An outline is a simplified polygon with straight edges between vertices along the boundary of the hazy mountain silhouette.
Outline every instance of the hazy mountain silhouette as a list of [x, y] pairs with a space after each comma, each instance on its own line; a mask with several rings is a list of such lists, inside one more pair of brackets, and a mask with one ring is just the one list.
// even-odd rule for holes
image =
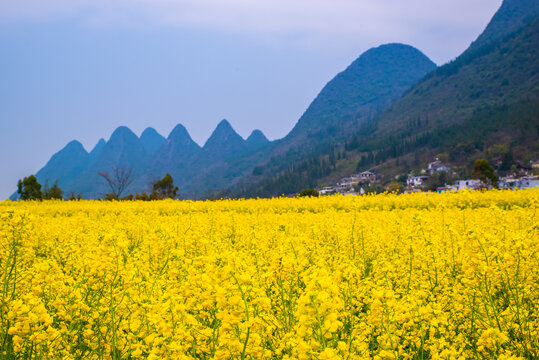
[[[331, 143], [345, 139], [376, 118], [402, 96], [405, 91], [437, 66], [430, 59], [414, 47], [402, 44], [387, 44], [369, 50], [362, 54], [344, 70], [327, 83], [307, 109], [289, 134], [284, 138], [263, 149], [265, 154], [255, 153], [234, 163], [233, 167], [243, 166], [242, 176], [247, 178], [241, 181], [249, 185], [260, 181], [260, 175], [272, 176], [293, 163], [320, 151]], [[250, 176], [253, 171], [257, 174]]]
[[68, 190], [66, 187], [86, 169], [90, 158], [89, 155], [80, 142], [74, 140], [69, 143], [61, 150], [52, 156], [45, 166], [41, 170], [37, 172], [36, 176], [39, 182], [43, 185], [47, 184], [51, 187], [58, 179], [58, 183], [61, 188]]
[[140, 137], [140, 140], [148, 155], [152, 155], [156, 153], [160, 148], [165, 141], [165, 138], [161, 135], [154, 129], [148, 126], [143, 132]]
[[[88, 197], [100, 196], [107, 190], [100, 178], [96, 175], [98, 171], [109, 171], [116, 166], [134, 167], [137, 178], [130, 190], [148, 190], [148, 184], [169, 171], [179, 186], [193, 196], [199, 196], [209, 189], [226, 188], [252, 173], [254, 167], [269, 160], [277, 154], [283, 154], [293, 148], [296, 154], [306, 154], [321, 143], [343, 138], [350, 132], [388, 107], [410, 86], [436, 66], [429, 59], [414, 47], [400, 44], [388, 44], [366, 51], [346, 69], [327, 84], [309, 107], [289, 135], [277, 142], [269, 142], [260, 130], [255, 130], [246, 141], [235, 131], [227, 120], [222, 120], [201, 149], [192, 139], [182, 125], [177, 125], [165, 142], [153, 128], [146, 129], [139, 140], [127, 127], [119, 127], [104, 145], [99, 143], [87, 168], [76, 181], [78, 190]], [[273, 162], [275, 166], [282, 166], [288, 159]]]
[[474, 50], [492, 41], [500, 40], [523, 27], [535, 19], [539, 13], [539, 1], [535, 0], [505, 0], [502, 4], [489, 23], [486, 28], [472, 44], [468, 50]]
[[270, 142], [269, 141], [265, 135], [260, 130], [256, 129], [252, 131], [252, 132], [246, 140], [247, 145], [249, 149], [250, 150], [257, 149], [266, 145]]
[[319, 137], [329, 135], [333, 137], [346, 135], [348, 131], [355, 129], [365, 120], [373, 117], [388, 107], [405, 92], [411, 86], [436, 67], [430, 59], [414, 47], [402, 44], [386, 44], [366, 51], [343, 71], [328, 82], [304, 113], [290, 133], [286, 138], [293, 138], [315, 134]]
[[205, 154], [209, 161], [219, 161], [238, 154], [239, 153], [245, 151], [247, 145], [245, 140], [234, 130], [228, 121], [224, 118], [218, 125], [206, 142], [203, 147], [204, 154]]
[[[69, 185], [72, 190], [82, 193], [85, 198], [91, 198], [100, 197], [110, 191], [103, 178], [97, 172], [107, 172], [112, 173], [115, 168], [120, 168], [124, 167], [127, 169], [133, 167], [134, 170], [133, 175], [138, 177], [143, 173], [149, 159], [148, 154], [141, 141], [128, 127], [120, 126], [113, 133], [102, 149], [98, 157], [88, 164], [87, 168], [82, 172], [78, 178], [72, 181]], [[130, 190], [136, 187], [133, 185]]]
[[96, 159], [101, 155], [102, 151], [105, 146], [106, 142], [102, 137], [90, 152], [89, 155], [90, 161], [94, 161]]

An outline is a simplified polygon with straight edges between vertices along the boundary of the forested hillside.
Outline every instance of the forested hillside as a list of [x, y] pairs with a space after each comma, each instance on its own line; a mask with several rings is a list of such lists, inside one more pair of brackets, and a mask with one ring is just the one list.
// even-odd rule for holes
[[[399, 101], [381, 115], [362, 123], [359, 130], [344, 142], [334, 142], [302, 160], [280, 169], [276, 174], [233, 188], [231, 194], [272, 196], [282, 193], [293, 193], [305, 188], [314, 187], [361, 170], [375, 168], [389, 181], [396, 175], [419, 165], [438, 153], [447, 153], [452, 163], [466, 168], [473, 157], [487, 156], [489, 147], [498, 145], [508, 149], [522, 157], [539, 155], [538, 131], [539, 63], [539, 20], [535, 18], [514, 32], [501, 36], [489, 37], [489, 41], [476, 42], [456, 60], [433, 71], [406, 92]], [[509, 20], [511, 14], [504, 14], [508, 9], [517, 14], [522, 22], [518, 6], [503, 6], [484, 32], [489, 33], [500, 26], [495, 19]]]

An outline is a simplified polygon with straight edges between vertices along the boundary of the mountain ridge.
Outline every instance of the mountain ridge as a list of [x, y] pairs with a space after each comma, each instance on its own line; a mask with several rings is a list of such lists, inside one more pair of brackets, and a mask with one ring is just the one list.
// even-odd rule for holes
[[[341, 145], [334, 143], [318, 153], [314, 152], [289, 166], [275, 169], [250, 182], [231, 188], [230, 193], [234, 196], [272, 196], [319, 185], [318, 180], [336, 179], [351, 173], [375, 167], [390, 179], [406, 169], [402, 165], [410, 162], [410, 153], [422, 149], [413, 162], [435, 155], [436, 148], [439, 152], [448, 151], [440, 144], [454, 144], [454, 153], [448, 156], [459, 159], [458, 166], [467, 166], [463, 159], [474, 154], [485, 156], [477, 146], [493, 146], [500, 141], [510, 149], [512, 145], [507, 139], [522, 138], [531, 154], [539, 148], [520, 126], [533, 125], [533, 117], [528, 116], [535, 103], [525, 101], [539, 97], [539, 46], [538, 10], [536, 6], [528, 10], [527, 19], [531, 16], [535, 19], [523, 21], [524, 25], [512, 32], [500, 34], [494, 38], [479, 36], [484, 42], [475, 42], [455, 60], [432, 71], [410, 88], [387, 110], [367, 123]], [[485, 30], [487, 34], [492, 30], [499, 27], [499, 21], [518, 23], [522, 12], [517, 12], [517, 20], [511, 21], [511, 9], [522, 9], [523, 2], [509, 6], [504, 2]], [[489, 126], [482, 126], [481, 139], [471, 139], [461, 125], [471, 126], [470, 119], [479, 119]], [[502, 116], [505, 110], [513, 114], [520, 111], [527, 115], [522, 122], [512, 122]], [[487, 118], [476, 114], [490, 114], [501, 120], [497, 126]], [[451, 128], [451, 134], [457, 142], [445, 137], [443, 130]], [[406, 158], [399, 167], [398, 157]], [[514, 108], [504, 106], [516, 103]], [[515, 151], [524, 151], [517, 146]], [[502, 122], [506, 128], [500, 128]]]
[[[186, 198], [212, 197], [216, 190], [229, 189], [228, 194], [235, 196], [270, 196], [299, 190], [304, 186], [314, 187], [322, 179], [328, 179], [355, 169], [360, 170], [374, 165], [382, 171], [389, 168], [402, 169], [414, 151], [421, 149], [420, 158], [453, 143], [458, 148], [479, 146], [462, 129], [476, 121], [485, 147], [493, 141], [505, 141], [498, 127], [502, 124], [526, 144], [533, 142], [518, 126], [533, 124], [532, 110], [535, 106], [532, 98], [539, 95], [539, 56], [535, 44], [539, 43], [538, 6], [529, 0], [505, 0], [483, 32], [464, 52], [453, 61], [439, 68], [416, 48], [402, 44], [386, 44], [367, 50], [326, 84], [307, 108], [290, 132], [281, 139], [270, 141], [258, 130], [253, 130], [247, 139], [242, 138], [226, 119], [220, 122], [202, 147], [195, 143], [183, 125], [177, 125], [166, 139], [150, 130], [139, 138], [128, 129], [119, 127], [104, 144], [100, 141], [88, 155], [89, 160], [81, 160], [85, 155], [79, 151], [80, 162], [89, 164], [73, 184], [91, 197], [101, 196], [107, 187], [92, 188], [89, 180], [96, 182], [96, 173], [115, 166], [135, 166], [137, 179], [129, 191], [147, 190], [152, 181], [170, 172]], [[520, 122], [511, 122], [503, 112], [514, 114], [521, 112], [525, 115]], [[488, 116], [499, 119], [498, 123], [489, 120]], [[454, 138], [448, 139], [444, 129]], [[399, 168], [399, 156], [404, 159]]]
[[[178, 125], [161, 144], [157, 150], [146, 145], [129, 128], [119, 126], [102, 148], [79, 178], [80, 184], [79, 188], [83, 195], [93, 197], [101, 196], [106, 189], [101, 185], [92, 190], [91, 182], [98, 183], [97, 171], [109, 171], [114, 166], [134, 166], [138, 179], [128, 191], [147, 189], [151, 178], [158, 178], [169, 172], [189, 197], [198, 197], [205, 192], [226, 188], [251, 175], [254, 168], [284, 154], [292, 154], [292, 158], [287, 155], [284, 161], [288, 162], [318, 146], [317, 141], [328, 134], [336, 138], [344, 138], [347, 133], [389, 106], [410, 86], [436, 66], [424, 54], [409, 45], [397, 44], [386, 44], [369, 50], [358, 57], [344, 70], [328, 82], [287, 136], [277, 141], [270, 141], [259, 131], [253, 131], [247, 140], [243, 139], [225, 118], [220, 122], [202, 147], [193, 142], [185, 127]], [[343, 108], [329, 121], [325, 121], [332, 116], [324, 110], [323, 102], [336, 103]], [[344, 95], [340, 98], [338, 87], [334, 87], [335, 82], [347, 84], [341, 91]], [[153, 129], [144, 131], [156, 138], [160, 137]], [[122, 151], [122, 146], [128, 147], [130, 151]], [[321, 117], [312, 113], [324, 114]]]
[[151, 127], [147, 127], [142, 133], [140, 137], [140, 141], [141, 141], [148, 154], [151, 155], [155, 154], [159, 149], [166, 139], [154, 129]]

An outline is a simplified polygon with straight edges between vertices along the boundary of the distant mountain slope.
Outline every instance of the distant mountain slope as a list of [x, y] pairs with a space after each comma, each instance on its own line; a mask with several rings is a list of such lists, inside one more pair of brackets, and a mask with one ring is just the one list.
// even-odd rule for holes
[[100, 156], [102, 151], [105, 146], [106, 142], [102, 137], [90, 152], [89, 155], [90, 161], [94, 161], [96, 159]]
[[499, 40], [523, 27], [534, 19], [539, 13], [539, 1], [535, 0], [505, 0], [502, 4], [500, 8], [495, 14], [481, 35], [472, 44], [468, 50], [474, 50], [492, 41]]
[[408, 45], [398, 44], [387, 44], [366, 51], [342, 72], [329, 81], [314, 100], [285, 139], [292, 142], [297, 146], [301, 145], [300, 137], [314, 137], [318, 141], [326, 137], [332, 138], [341, 137], [358, 128], [362, 122], [371, 119], [387, 108], [409, 88], [429, 72], [437, 67], [431, 60], [418, 50]]
[[216, 161], [225, 159], [244, 151], [246, 147], [246, 142], [232, 127], [228, 121], [225, 119], [221, 121], [203, 146], [203, 150], [208, 159]]
[[257, 149], [263, 146], [268, 144], [270, 142], [264, 134], [259, 130], [257, 129], [252, 131], [252, 132], [246, 140], [247, 145], [249, 149], [250, 150]]
[[[539, 96], [539, 20], [537, 16], [537, 2], [527, 8], [528, 0], [506, 0], [478, 41], [454, 61], [431, 72], [411, 88], [385, 112], [369, 121], [345, 142], [345, 146], [335, 142], [322, 151], [316, 152], [275, 171], [262, 171], [260, 177], [252, 176], [250, 182], [241, 183], [233, 189], [232, 194], [243, 196], [270, 196], [285, 192], [294, 192], [356, 171], [375, 167], [390, 179], [399, 172], [397, 157], [405, 159], [400, 166], [400, 171], [406, 171], [406, 164], [415, 153], [415, 162], [440, 152], [447, 152], [455, 164], [464, 165], [470, 156], [486, 156], [486, 149], [497, 143], [533, 156], [539, 148], [539, 140], [533, 136], [538, 130], [534, 114]], [[515, 31], [508, 33], [505, 29], [498, 34], [492, 29], [499, 29], [504, 24], [511, 24]]]
[[182, 184], [185, 196], [192, 198], [203, 198], [211, 195], [214, 191], [218, 191], [228, 187], [239, 179], [251, 173], [253, 166], [266, 157], [272, 144], [260, 130], [254, 130], [246, 141], [238, 134], [237, 134], [228, 121], [224, 120], [219, 124], [205, 144], [200, 155], [196, 157], [189, 168], [190, 174]]
[[36, 176], [39, 182], [43, 185], [47, 184], [51, 186], [57, 181], [59, 182], [59, 186], [64, 189], [67, 190], [66, 186], [79, 175], [87, 167], [89, 160], [89, 155], [80, 142], [74, 140], [69, 143], [61, 150], [52, 156], [48, 162], [41, 170], [37, 172]]
[[257, 152], [231, 163], [231, 168], [241, 170], [241, 180], [236, 179], [239, 187], [251, 186], [278, 173], [294, 162], [307, 158], [338, 141], [342, 141], [360, 129], [369, 124], [401, 97], [406, 90], [422, 78], [437, 66], [421, 52], [413, 47], [402, 44], [387, 44], [368, 50], [360, 56], [349, 66], [327, 83], [307, 109], [290, 133], [284, 138], [275, 142], [263, 149], [263, 153]]
[[472, 115], [477, 108], [505, 104], [527, 97], [537, 95], [539, 88], [539, 24], [537, 20], [506, 37], [466, 52], [454, 61], [438, 69], [413, 87], [388, 111], [379, 119], [377, 135], [405, 129], [409, 121], [422, 120], [422, 126], [415, 130], [419, 131], [438, 126], [445, 126], [462, 120]]
[[[74, 190], [83, 194], [85, 198], [92, 198], [101, 197], [106, 193], [110, 191], [102, 178], [98, 174], [98, 172], [109, 172], [113, 171], [115, 167], [125, 167], [128, 169], [133, 167], [134, 171], [134, 176], [138, 177], [142, 180], [141, 174], [143, 174], [149, 160], [148, 155], [141, 141], [128, 127], [120, 126], [113, 133], [103, 148], [99, 156], [88, 165], [84, 172], [81, 173], [79, 177], [72, 181], [69, 185]], [[139, 184], [133, 184], [129, 191], [141, 185]]]
[[[191, 180], [194, 175], [195, 159], [197, 159], [202, 151], [200, 146], [193, 141], [186, 128], [179, 123], [171, 132], [166, 140], [157, 152], [152, 156], [147, 169], [145, 171], [148, 176], [146, 182], [151, 182], [163, 177], [167, 173], [171, 174], [174, 180], [177, 185], [182, 185]], [[184, 193], [183, 185], [180, 192]], [[151, 189], [142, 189], [146, 191]]]
[[146, 151], [149, 156], [154, 155], [159, 149], [165, 141], [165, 138], [161, 135], [154, 129], [148, 126], [143, 132], [140, 137], [140, 140]]
[[[52, 156], [43, 168], [42, 168], [35, 174], [38, 181], [43, 187], [48, 186], [52, 186], [57, 180], [59, 186], [67, 193], [72, 190], [71, 185], [74, 180], [86, 169], [90, 160], [90, 156], [79, 141], [73, 140], [63, 148]], [[17, 191], [10, 196], [10, 199], [15, 200], [19, 197]]]
[[201, 150], [200, 146], [194, 142], [186, 129], [183, 125], [178, 124], [171, 132], [165, 142], [161, 146], [153, 158], [151, 166], [152, 172], [160, 174], [163, 171], [174, 171], [179, 168], [182, 169], [191, 162], [195, 155], [199, 154]]

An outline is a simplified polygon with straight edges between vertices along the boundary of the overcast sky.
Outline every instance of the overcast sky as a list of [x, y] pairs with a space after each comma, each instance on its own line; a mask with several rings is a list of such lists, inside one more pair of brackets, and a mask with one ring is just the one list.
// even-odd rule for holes
[[101, 136], [107, 140], [116, 126], [127, 125], [138, 135], [149, 125], [166, 137], [177, 123], [184, 124], [195, 140], [202, 145], [222, 118], [226, 118], [244, 138], [254, 129], [260, 129], [272, 140], [286, 135], [325, 83], [343, 69], [368, 48], [391, 42], [400, 42], [415, 46], [440, 65], [458, 56], [480, 33], [501, 4], [501, 0], [70, 0], [0, 0], [0, 199], [8, 197], [15, 190], [18, 179], [38, 171], [52, 155], [73, 139], [80, 140], [89, 152]]

